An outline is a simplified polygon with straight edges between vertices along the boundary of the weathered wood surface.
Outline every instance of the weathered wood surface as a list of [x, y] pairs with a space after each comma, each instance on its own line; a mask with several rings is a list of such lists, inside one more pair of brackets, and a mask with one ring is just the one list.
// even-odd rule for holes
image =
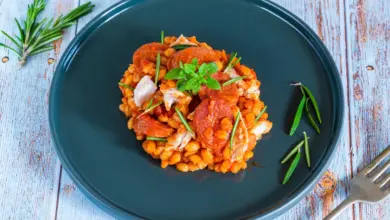
[[[326, 187], [329, 179], [323, 179], [313, 191], [297, 205], [278, 219], [321, 219], [348, 195], [350, 180], [358, 171], [390, 143], [389, 132], [390, 103], [387, 99], [390, 93], [390, 1], [386, 0], [273, 0], [297, 15], [312, 27], [328, 47], [339, 68], [344, 87], [344, 92], [346, 99], [346, 121], [335, 157], [325, 176], [335, 179], [336, 185], [334, 193], [322, 194], [319, 185]], [[94, 16], [119, 0], [95, 0], [96, 7], [93, 14], [81, 19], [77, 26], [68, 30], [63, 40], [56, 43], [56, 50], [33, 57], [26, 68], [19, 70], [15, 56], [0, 48], [0, 58], [7, 55], [11, 59], [6, 63], [0, 63], [0, 211], [0, 219], [113, 219], [94, 205], [79, 192], [60, 165], [52, 147], [47, 117], [49, 87], [56, 63], [49, 65], [46, 59], [53, 58], [57, 61], [65, 47], [78, 31]], [[390, 219], [390, 199], [376, 205], [356, 205], [348, 209], [341, 215], [340, 219]], [[0, 29], [15, 33], [15, 26], [12, 22], [13, 17], [24, 17], [28, 1], [18, 0], [9, 1], [0, 0]], [[85, 0], [50, 0], [44, 14], [52, 16], [57, 15], [85, 2]], [[0, 35], [0, 43], [5, 40]]]

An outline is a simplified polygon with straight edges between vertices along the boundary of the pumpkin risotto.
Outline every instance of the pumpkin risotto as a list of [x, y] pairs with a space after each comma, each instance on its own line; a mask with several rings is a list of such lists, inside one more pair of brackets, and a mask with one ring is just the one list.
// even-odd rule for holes
[[259, 99], [260, 91], [260, 82], [257, 78], [254, 70], [240, 63], [241, 58], [237, 57], [237, 53], [228, 54], [223, 50], [214, 49], [206, 43], [197, 41], [196, 37], [186, 37], [182, 35], [178, 37], [162, 37], [162, 42], [154, 42], [143, 45], [133, 54], [133, 62], [125, 72], [119, 84], [123, 97], [120, 109], [128, 119], [128, 128], [134, 131], [138, 140], [143, 141], [142, 145], [144, 150], [154, 158], [161, 160], [161, 167], [165, 168], [170, 165], [175, 166], [180, 171], [184, 172], [200, 170], [207, 168], [216, 172], [229, 172], [236, 173], [247, 168], [247, 161], [253, 157], [256, 143], [262, 136], [270, 131], [272, 124], [268, 119], [264, 103]]

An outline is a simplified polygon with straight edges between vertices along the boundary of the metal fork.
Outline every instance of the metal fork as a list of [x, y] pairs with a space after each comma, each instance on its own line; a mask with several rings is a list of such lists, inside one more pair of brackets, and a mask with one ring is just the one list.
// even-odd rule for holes
[[352, 179], [351, 190], [350, 195], [329, 214], [324, 220], [330, 220], [334, 219], [348, 206], [356, 202], [364, 202], [373, 204], [380, 201], [387, 197], [390, 193], [390, 187], [383, 187], [388, 183], [390, 179], [390, 174], [386, 174], [385, 176], [380, 179], [379, 178], [390, 166], [390, 159], [381, 167], [377, 170], [373, 171], [379, 164], [382, 161], [390, 154], [390, 145], [386, 149]]

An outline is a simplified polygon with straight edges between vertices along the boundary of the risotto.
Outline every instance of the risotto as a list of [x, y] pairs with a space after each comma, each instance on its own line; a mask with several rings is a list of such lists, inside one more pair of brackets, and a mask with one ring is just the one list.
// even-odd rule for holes
[[197, 41], [196, 37], [186, 37], [182, 35], [178, 37], [172, 36], [162, 38], [161, 42], [154, 42], [143, 45], [133, 53], [133, 63], [128, 67], [119, 83], [119, 87], [123, 95], [122, 103], [119, 107], [128, 119], [128, 129], [133, 130], [137, 139], [143, 142], [142, 146], [145, 152], [156, 159], [161, 160], [161, 167], [165, 168], [170, 165], [182, 172], [191, 172], [204, 169], [225, 173], [229, 172], [236, 173], [247, 168], [247, 161], [253, 157], [256, 144], [272, 127], [264, 103], [259, 99], [260, 93], [260, 83], [254, 70], [240, 63], [241, 59], [236, 53], [228, 54], [223, 50], [216, 50], [206, 43]]

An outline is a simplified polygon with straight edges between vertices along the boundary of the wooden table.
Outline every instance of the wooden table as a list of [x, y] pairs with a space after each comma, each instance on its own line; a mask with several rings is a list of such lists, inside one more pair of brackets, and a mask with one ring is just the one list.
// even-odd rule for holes
[[[312, 192], [296, 206], [278, 219], [321, 219], [347, 196], [351, 178], [366, 164], [390, 143], [390, 102], [389, 98], [390, 88], [390, 0], [274, 0], [297, 15], [312, 27], [327, 46], [338, 66], [343, 83], [346, 100], [346, 122], [333, 161], [324, 177]], [[32, 57], [24, 68], [19, 69], [16, 57], [5, 50], [0, 49], [0, 58], [8, 55], [9, 61], [5, 63], [0, 62], [0, 219], [113, 219], [84, 197], [75, 186], [63, 170], [52, 145], [48, 121], [48, 99], [50, 83], [58, 60], [66, 47], [74, 36], [91, 18], [118, 0], [93, 0], [96, 7], [93, 13], [80, 20], [77, 25], [69, 29], [62, 40], [55, 43], [55, 50]], [[390, 219], [390, 200], [388, 199], [379, 204], [373, 205], [357, 204], [345, 211], [339, 219]], [[27, 4], [33, 0], [0, 0], [0, 29], [16, 34], [17, 29], [13, 22], [13, 17], [24, 18]], [[52, 17], [68, 11], [87, 0], [49, 0], [44, 15]], [[322, 194], [320, 188], [332, 185], [334, 179], [336, 188], [334, 192]], [[10, 43], [2, 35], [0, 42]], [[50, 57], [56, 61], [51, 64], [47, 63]]]

